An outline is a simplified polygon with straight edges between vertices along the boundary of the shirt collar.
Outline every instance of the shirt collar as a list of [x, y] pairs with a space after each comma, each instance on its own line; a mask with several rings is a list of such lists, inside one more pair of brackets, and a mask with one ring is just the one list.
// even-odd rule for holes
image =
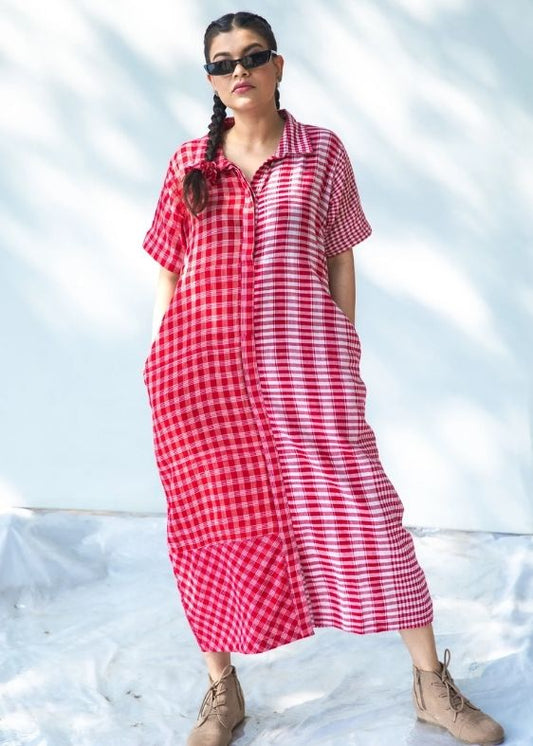
[[[271, 158], [281, 159], [291, 155], [305, 155], [313, 152], [312, 144], [308, 134], [303, 124], [297, 121], [287, 109], [281, 109], [277, 111], [285, 121], [284, 128], [276, 151]], [[217, 170], [221, 170], [232, 166], [232, 163], [225, 158], [221, 144], [218, 146], [213, 162]], [[195, 168], [200, 168], [202, 164], [206, 164], [203, 154], [200, 158], [186, 164], [186, 171]], [[224, 130], [228, 129], [234, 125], [234, 117], [226, 117], [223, 124]], [[206, 134], [202, 139], [203, 143], [207, 142], [208, 137]], [[212, 171], [212, 166], [210, 166], [208, 171]], [[203, 152], [205, 152], [205, 145], [203, 145]]]
[[[303, 125], [297, 121], [287, 109], [280, 109], [278, 112], [286, 122], [276, 151], [273, 158], [280, 159], [292, 154], [307, 154], [313, 152], [311, 141]], [[227, 117], [224, 121], [224, 129], [228, 129], [234, 125], [234, 117]], [[226, 160], [223, 154], [222, 147], [219, 146], [215, 159], [217, 162]]]

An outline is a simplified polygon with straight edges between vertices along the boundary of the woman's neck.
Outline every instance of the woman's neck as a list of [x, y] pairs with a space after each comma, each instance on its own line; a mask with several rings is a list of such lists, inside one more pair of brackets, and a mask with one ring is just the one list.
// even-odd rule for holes
[[238, 112], [234, 114], [234, 124], [224, 133], [224, 143], [231, 147], [237, 147], [242, 150], [249, 151], [260, 151], [274, 142], [279, 140], [283, 131], [285, 119], [275, 110], [259, 117], [256, 112], [243, 114]]

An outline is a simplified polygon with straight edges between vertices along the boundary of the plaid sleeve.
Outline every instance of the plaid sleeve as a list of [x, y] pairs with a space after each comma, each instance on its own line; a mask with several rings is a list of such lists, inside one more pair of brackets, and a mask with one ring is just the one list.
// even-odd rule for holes
[[361, 206], [359, 195], [351, 162], [344, 146], [340, 139], [335, 138], [338, 146], [335, 160], [332, 184], [325, 227], [324, 247], [325, 255], [330, 257], [349, 249], [366, 238], [371, 234], [372, 229], [365, 216]]
[[170, 271], [178, 273], [182, 267], [185, 249], [185, 240], [183, 227], [184, 211], [178, 179], [174, 166], [174, 158], [171, 158], [157, 204], [152, 224], [145, 237], [142, 246], [157, 262]]

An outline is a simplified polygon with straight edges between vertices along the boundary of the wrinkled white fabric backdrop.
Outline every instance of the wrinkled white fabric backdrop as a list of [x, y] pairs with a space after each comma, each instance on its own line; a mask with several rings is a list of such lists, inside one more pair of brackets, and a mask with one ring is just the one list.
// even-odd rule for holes
[[[0, 661], [0, 744], [7, 746], [181, 746], [193, 725], [208, 684], [206, 667], [180, 604], [165, 545], [165, 517], [159, 516], [104, 515], [20, 510], [0, 517]], [[358, 636], [332, 628], [316, 628], [315, 635], [260, 654], [232, 654], [245, 695], [246, 719], [235, 731], [234, 746], [458, 746], [444, 730], [417, 722], [411, 700], [411, 660], [397, 632]], [[416, 551], [426, 573], [434, 601], [437, 646], [441, 659], [446, 646], [452, 650], [450, 669], [459, 686], [471, 700], [502, 723], [507, 734], [506, 746], [532, 746], [533, 714], [531, 703], [533, 672], [533, 536], [421, 529], [414, 533]]]
[[[368, 387], [368, 417], [377, 434], [383, 462], [406, 507], [406, 525], [524, 533], [533, 531], [531, 439], [532, 321], [531, 222], [533, 125], [527, 75], [532, 66], [532, 11], [528, 1], [471, 3], [464, 0], [310, 1], [304, 5], [273, 2], [245, 7], [269, 18], [286, 61], [280, 103], [302, 121], [330, 127], [342, 137], [352, 158], [364, 207], [375, 234], [355, 249], [358, 275], [358, 328], [363, 344], [362, 372]], [[2, 328], [0, 491], [3, 506], [165, 511], [164, 498], [153, 458], [150, 417], [141, 371], [148, 350], [157, 266], [141, 249], [168, 160], [179, 142], [205, 133], [213, 100], [201, 66], [203, 33], [210, 20], [232, 9], [226, 3], [159, 0], [149, 3], [52, 0], [48, 3], [4, 1], [0, 26], [2, 107], [0, 112], [2, 261], [0, 316]]]

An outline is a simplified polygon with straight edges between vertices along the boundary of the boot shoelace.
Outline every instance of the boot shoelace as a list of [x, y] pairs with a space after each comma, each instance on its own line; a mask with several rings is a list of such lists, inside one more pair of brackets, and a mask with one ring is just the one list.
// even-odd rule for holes
[[231, 670], [221, 678], [213, 683], [207, 691], [201, 704], [198, 717], [203, 719], [196, 726], [198, 727], [203, 724], [208, 717], [214, 712], [222, 725], [227, 728], [229, 727], [222, 718], [217, 708], [225, 704], [225, 695], [221, 701], [217, 701], [217, 698], [226, 693], [226, 689], [224, 679], [228, 677], [231, 673]]
[[462, 695], [450, 674], [448, 668], [451, 656], [450, 649], [445, 649], [444, 658], [439, 676], [447, 691], [440, 696], [447, 696], [450, 707], [454, 713], [454, 722], [456, 721], [458, 714], [464, 710], [465, 706], [469, 706], [473, 709], [478, 710], [467, 698]]

